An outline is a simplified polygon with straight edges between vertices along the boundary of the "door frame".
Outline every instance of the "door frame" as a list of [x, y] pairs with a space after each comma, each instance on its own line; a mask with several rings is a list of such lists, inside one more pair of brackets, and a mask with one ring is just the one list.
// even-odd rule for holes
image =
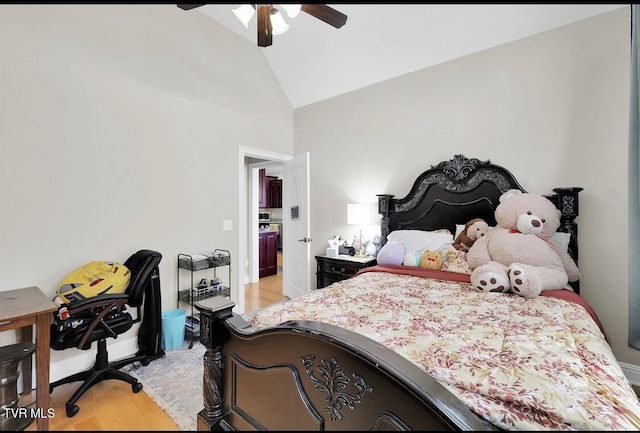
[[[279, 165], [293, 158], [292, 155], [278, 153], [261, 149], [244, 146], [239, 146], [239, 176], [238, 183], [239, 187], [238, 228], [238, 261], [240, 265], [235, 267], [236, 271], [235, 281], [238, 281], [238, 300], [235, 310], [245, 314], [244, 285], [250, 282], [258, 282], [258, 169], [275, 165]], [[263, 161], [248, 162], [247, 158], [261, 159]], [[287, 179], [283, 179], [284, 184]]]

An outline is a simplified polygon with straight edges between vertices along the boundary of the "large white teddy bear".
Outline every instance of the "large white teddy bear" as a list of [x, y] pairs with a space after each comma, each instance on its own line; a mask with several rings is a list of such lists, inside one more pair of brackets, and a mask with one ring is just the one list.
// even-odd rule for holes
[[471, 270], [471, 284], [479, 290], [493, 292], [511, 292], [528, 298], [537, 296], [544, 290], [566, 288], [568, 281], [577, 281], [580, 275], [577, 265], [569, 255], [564, 246], [550, 238], [560, 226], [560, 212], [549, 199], [540, 195], [527, 193], [514, 189], [506, 192], [499, 198], [500, 202], [495, 211], [496, 227], [473, 244], [466, 257]]

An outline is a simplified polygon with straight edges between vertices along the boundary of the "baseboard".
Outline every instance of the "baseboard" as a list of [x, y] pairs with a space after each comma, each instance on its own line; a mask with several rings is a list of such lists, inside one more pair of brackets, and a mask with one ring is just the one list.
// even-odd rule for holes
[[619, 362], [623, 372], [629, 381], [634, 385], [640, 386], [640, 366], [635, 365], [621, 362]]
[[[94, 365], [97, 351], [97, 343], [89, 350], [83, 351], [79, 351], [78, 355], [73, 356], [50, 364], [50, 382], [54, 382], [75, 373], [87, 370]], [[125, 340], [116, 339], [109, 342], [107, 347], [110, 361], [118, 360], [135, 354], [138, 350], [138, 336]], [[35, 384], [35, 371], [34, 369], [33, 383]]]

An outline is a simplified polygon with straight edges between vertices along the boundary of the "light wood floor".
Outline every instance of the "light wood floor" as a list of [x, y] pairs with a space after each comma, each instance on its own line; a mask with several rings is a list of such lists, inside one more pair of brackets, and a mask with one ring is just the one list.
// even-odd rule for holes
[[256, 283], [245, 284], [245, 308], [246, 312], [251, 312], [263, 307], [285, 299], [283, 294], [282, 265], [282, 255], [279, 251], [277, 264], [278, 268], [278, 274], [262, 278]]
[[[78, 402], [80, 410], [75, 416], [70, 418], [66, 416], [65, 403], [79, 386], [79, 382], [63, 385], [56, 388], [51, 395], [50, 407], [54, 409], [54, 416], [49, 419], [49, 429], [59, 431], [103, 431], [132, 430], [147, 431], [156, 430], [175, 431], [180, 429], [172, 420], [143, 390], [133, 394], [130, 384], [117, 380], [106, 380], [94, 386], [82, 396]], [[246, 312], [250, 312], [285, 299], [282, 293], [282, 256], [279, 252], [278, 257], [279, 274], [263, 278], [258, 283], [246, 284], [245, 291]], [[22, 408], [35, 402], [35, 391], [22, 395], [19, 404]], [[38, 431], [34, 421], [25, 431]], [[194, 418], [202, 408], [194, 408]]]

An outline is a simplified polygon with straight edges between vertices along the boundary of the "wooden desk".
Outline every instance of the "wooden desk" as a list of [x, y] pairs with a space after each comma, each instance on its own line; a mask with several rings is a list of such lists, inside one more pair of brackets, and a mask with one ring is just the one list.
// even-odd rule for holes
[[[28, 287], [19, 289], [0, 292], [0, 332], [15, 329], [19, 330], [18, 339], [22, 341], [32, 341], [32, 325], [36, 324], [36, 407], [46, 414], [50, 406], [49, 402], [50, 338], [50, 326], [52, 318], [52, 312], [57, 311], [57, 307], [51, 300], [46, 297], [38, 287]], [[31, 359], [23, 359], [23, 379], [27, 379], [23, 384], [30, 387], [31, 381]], [[37, 417], [37, 430], [48, 430], [49, 421], [46, 416]]]

